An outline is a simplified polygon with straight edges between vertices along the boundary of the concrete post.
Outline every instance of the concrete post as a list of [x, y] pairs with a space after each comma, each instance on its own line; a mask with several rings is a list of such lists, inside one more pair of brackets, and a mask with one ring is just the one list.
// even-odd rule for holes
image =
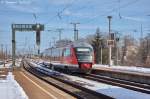
[[15, 30], [13, 28], [13, 24], [12, 27], [12, 62], [13, 60], [12, 65], [12, 70], [15, 65], [15, 64], [16, 52], [15, 54], [16, 47], [15, 34]]

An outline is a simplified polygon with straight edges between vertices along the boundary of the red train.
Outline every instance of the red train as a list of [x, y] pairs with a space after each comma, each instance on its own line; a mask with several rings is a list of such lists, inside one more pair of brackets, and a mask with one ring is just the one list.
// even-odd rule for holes
[[79, 72], [86, 73], [91, 71], [92, 67], [92, 66], [94, 63], [94, 52], [92, 46], [90, 44], [83, 42], [75, 42], [77, 43], [73, 43], [66, 46], [62, 47], [51, 48], [46, 50], [42, 53], [42, 56], [45, 57], [49, 58], [51, 62], [51, 66], [55, 68], [60, 68], [71, 71], [72, 72]]

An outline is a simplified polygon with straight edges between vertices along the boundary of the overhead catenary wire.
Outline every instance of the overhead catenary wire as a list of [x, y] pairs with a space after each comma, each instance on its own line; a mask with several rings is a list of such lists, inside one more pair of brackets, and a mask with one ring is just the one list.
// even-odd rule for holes
[[113, 12], [114, 12], [127, 7], [132, 5], [133, 4], [134, 4], [140, 0], [133, 0], [135, 1], [131, 1], [125, 4], [121, 5], [120, 5], [116, 8], [114, 8], [102, 14], [100, 14], [96, 16], [92, 19], [88, 21], [87, 21], [83, 23], [88, 23], [92, 22], [98, 17], [102, 16], [106, 16]]
[[[72, 3], [71, 3], [67, 5], [63, 8], [61, 8], [63, 9], [55, 13], [57, 14], [55, 15], [50, 19], [53, 20], [55, 18], [59, 18], [57, 19], [62, 20], [62, 15], [65, 10], [69, 8], [76, 2], [77, 2], [77, 0], [73, 0]], [[81, 6], [83, 7], [79, 7], [77, 8], [81, 10], [89, 7], [90, 6]], [[89, 0], [89, 1], [85, 3], [89, 5], [91, 3], [89, 2], [93, 2]], [[111, 4], [112, 6], [112, 2], [110, 3], [106, 3], [102, 5], [106, 5]], [[49, 24], [51, 22], [47, 21], [49, 22], [45, 23], [45, 25]], [[69, 23], [69, 22], [68, 21], [68, 23]]]
[[[75, 0], [73, 2], [65, 6], [61, 11], [57, 12], [57, 14], [53, 17], [50, 19], [53, 20], [54, 18], [58, 18], [61, 22], [62, 20], [63, 19], [61, 13], [62, 15], [64, 11], [69, 8], [74, 4]], [[86, 6], [82, 6], [77, 8], [81, 10], [89, 7], [89, 4], [92, 4], [89, 2], [93, 2], [92, 1], [88, 1], [88, 7], [86, 4]], [[110, 3], [107, 3], [101, 5], [109, 5], [109, 7], [111, 3], [112, 8], [113, 7], [113, 3], [112, 5], [113, 2]], [[72, 20], [67, 20], [68, 25]], [[46, 24], [45, 22], [45, 25], [49, 24], [50, 22], [49, 20]], [[87, 2], [85, 3], [87, 4]], [[77, 3], [77, 0], [76, 1]], [[78, 9], [78, 11], [79, 11], [79, 10]]]
[[[72, 6], [75, 1], [78, 1], [76, 0], [72, 0], [72, 2], [66, 5], [64, 6], [66, 7], [61, 8], [63, 9], [59, 11], [55, 13], [57, 14], [55, 15], [51, 18], [49, 19], [52, 20], [55, 18], [57, 18], [61, 19], [61, 14], [67, 9]], [[48, 20], [45, 24], [46, 25], [50, 23]]]

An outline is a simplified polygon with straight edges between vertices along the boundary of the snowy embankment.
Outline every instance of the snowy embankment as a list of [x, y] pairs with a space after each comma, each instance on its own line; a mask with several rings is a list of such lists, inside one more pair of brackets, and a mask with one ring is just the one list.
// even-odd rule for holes
[[150, 73], [150, 68], [139, 67], [133, 66], [116, 66], [112, 65], [114, 66], [103, 65], [99, 64], [95, 64], [94, 66], [93, 64], [93, 68], [102, 68], [102, 67], [106, 68], [117, 69], [115, 70], [119, 69], [118, 70], [128, 71], [135, 72], [146, 73]]
[[14, 75], [10, 72], [9, 72], [6, 78], [6, 80], [0, 80], [0, 95], [1, 99], [28, 99], [28, 97], [25, 93], [21, 86], [18, 84], [16, 80], [14, 80]]

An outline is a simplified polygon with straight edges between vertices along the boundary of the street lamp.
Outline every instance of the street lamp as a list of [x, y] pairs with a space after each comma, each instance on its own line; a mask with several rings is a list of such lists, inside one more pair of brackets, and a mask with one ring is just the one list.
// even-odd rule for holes
[[[110, 36], [111, 28], [111, 20], [112, 16], [107, 16], [107, 17], [109, 21], [109, 40], [111, 40], [111, 34]], [[112, 64], [111, 55], [111, 45], [107, 45], [109, 46], [109, 66], [113, 65]]]

